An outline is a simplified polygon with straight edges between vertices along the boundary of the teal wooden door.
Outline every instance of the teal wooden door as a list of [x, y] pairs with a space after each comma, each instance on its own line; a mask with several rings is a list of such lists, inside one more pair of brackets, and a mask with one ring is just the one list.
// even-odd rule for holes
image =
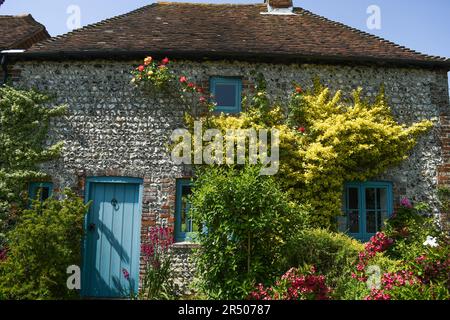
[[[84, 249], [84, 258], [82, 288], [82, 295], [88, 297], [128, 297], [131, 291], [137, 294], [139, 279], [140, 240], [140, 224], [141, 219], [140, 204], [140, 193], [141, 185], [134, 180], [126, 179], [122, 180], [113, 179], [109, 182], [104, 179], [95, 179], [89, 182], [88, 190], [89, 198], [92, 202], [89, 213], [86, 218], [86, 239]], [[129, 279], [125, 278], [124, 273], [129, 273]]]

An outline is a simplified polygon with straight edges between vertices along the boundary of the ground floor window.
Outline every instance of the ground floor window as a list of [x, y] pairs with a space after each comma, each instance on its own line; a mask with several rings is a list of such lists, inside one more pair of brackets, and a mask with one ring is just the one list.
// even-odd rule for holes
[[40, 201], [44, 201], [50, 197], [52, 196], [53, 190], [53, 184], [50, 182], [31, 182], [29, 186], [29, 198], [33, 200], [37, 200], [38, 193], [39, 195], [39, 199]]
[[192, 181], [189, 179], [178, 179], [176, 185], [176, 201], [175, 224], [175, 242], [193, 241], [197, 233], [201, 230], [201, 226], [193, 220], [189, 213], [190, 209], [189, 195], [192, 193]]
[[345, 186], [345, 200], [344, 217], [340, 220], [339, 227], [340, 231], [345, 231], [353, 237], [362, 241], [367, 241], [381, 229], [385, 220], [392, 215], [393, 207], [392, 182], [365, 182], [363, 183], [347, 183]]

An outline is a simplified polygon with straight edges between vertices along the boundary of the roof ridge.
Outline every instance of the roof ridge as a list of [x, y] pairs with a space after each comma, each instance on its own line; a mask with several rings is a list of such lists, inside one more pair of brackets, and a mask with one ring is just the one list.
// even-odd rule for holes
[[264, 6], [265, 8], [266, 4], [264, 3], [202, 3], [186, 2], [182, 2], [162, 1], [157, 1], [153, 4], [164, 5], [187, 5], [194, 6], [192, 5], [199, 6]]
[[348, 30], [360, 35], [376, 40], [381, 41], [386, 44], [392, 46], [396, 47], [403, 50], [426, 58], [439, 59], [443, 61], [450, 61], [450, 59], [440, 56], [434, 56], [423, 53], [412, 49], [381, 37], [367, 32], [350, 26], [340, 22], [329, 19], [325, 17], [303, 8], [299, 7], [295, 7], [294, 10], [299, 9], [304, 13], [319, 19], [323, 21]]
[[53, 42], [57, 40], [63, 39], [71, 35], [97, 27], [113, 21], [119, 20], [128, 17], [137, 13], [142, 12], [152, 7], [156, 6], [156, 3], [152, 3], [152, 4], [141, 7], [123, 14], [122, 14], [105, 19], [95, 23], [89, 24], [78, 29], [73, 30], [64, 34], [54, 36], [44, 41], [38, 43], [32, 46], [32, 48], [37, 48], [41, 47], [46, 44]]

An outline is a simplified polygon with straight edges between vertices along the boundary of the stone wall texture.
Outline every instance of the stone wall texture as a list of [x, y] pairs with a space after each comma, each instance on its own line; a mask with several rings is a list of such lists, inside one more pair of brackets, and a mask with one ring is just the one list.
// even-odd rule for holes
[[[67, 104], [70, 111], [69, 115], [52, 123], [49, 142], [66, 141], [61, 159], [42, 166], [57, 188], [72, 187], [83, 195], [85, 178], [89, 176], [123, 176], [140, 177], [144, 179], [142, 226], [143, 233], [151, 226], [163, 224], [169, 226], [174, 225], [175, 191], [176, 179], [191, 176], [191, 169], [171, 163], [167, 147], [172, 130], [183, 126], [183, 109], [171, 97], [156, 93], [144, 93], [130, 84], [130, 71], [138, 62], [96, 60], [98, 61], [36, 62], [18, 62], [14, 67], [14, 85], [27, 88], [33, 87], [56, 95], [56, 104]], [[438, 215], [438, 203], [436, 191], [438, 184], [450, 184], [450, 117], [447, 72], [439, 70], [385, 67], [321, 65], [308, 64], [300, 65], [283, 65], [236, 62], [204, 62], [178, 61], [172, 65], [177, 73], [186, 75], [195, 82], [207, 85], [210, 76], [235, 76], [243, 78], [244, 87], [243, 94], [251, 94], [258, 75], [263, 74], [267, 82], [270, 97], [286, 100], [292, 87], [293, 80], [305, 87], [312, 87], [313, 79], [318, 77], [333, 90], [342, 89], [347, 92], [360, 86], [364, 88], [367, 97], [375, 97], [381, 85], [385, 85], [386, 93], [395, 116], [401, 122], [407, 124], [424, 119], [434, 119], [435, 127], [428, 135], [422, 138], [408, 160], [398, 167], [390, 170], [378, 178], [394, 181], [396, 204], [403, 195], [418, 201], [427, 201], [432, 205], [434, 213]], [[187, 255], [180, 253], [180, 259], [185, 262]]]

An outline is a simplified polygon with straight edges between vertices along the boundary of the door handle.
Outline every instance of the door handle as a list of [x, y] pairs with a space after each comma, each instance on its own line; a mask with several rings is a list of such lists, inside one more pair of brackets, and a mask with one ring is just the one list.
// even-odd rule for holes
[[88, 230], [92, 232], [96, 230], [95, 229], [96, 225], [94, 223], [90, 223], [88, 227]]

